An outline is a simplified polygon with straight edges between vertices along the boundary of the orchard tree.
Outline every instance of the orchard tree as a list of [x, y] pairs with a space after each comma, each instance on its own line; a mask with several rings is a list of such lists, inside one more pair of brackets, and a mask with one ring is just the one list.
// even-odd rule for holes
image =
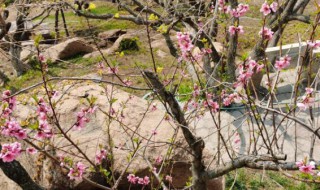
[[[56, 41], [60, 38], [58, 26], [59, 22], [59, 14], [61, 16], [66, 34], [67, 38], [69, 35], [63, 10], [62, 2], [54, 2], [52, 3], [35, 0], [15, 0], [10, 3], [6, 2], [2, 3], [2, 7], [0, 20], [1, 24], [1, 32], [0, 37], [5, 40], [1, 43], [9, 43], [9, 54], [12, 65], [18, 76], [22, 75], [25, 72], [30, 68], [28, 65], [23, 63], [20, 58], [20, 55], [22, 51], [22, 42], [29, 40], [35, 35], [34, 31], [38, 30], [37, 29], [50, 14], [53, 11], [55, 11], [55, 25]], [[15, 21], [7, 21], [10, 14], [11, 14]], [[12, 8], [7, 10], [6, 6], [10, 6]], [[2, 74], [3, 78], [7, 77]], [[32, 22], [36, 23], [31, 25]], [[9, 32], [11, 28], [12, 32]]]

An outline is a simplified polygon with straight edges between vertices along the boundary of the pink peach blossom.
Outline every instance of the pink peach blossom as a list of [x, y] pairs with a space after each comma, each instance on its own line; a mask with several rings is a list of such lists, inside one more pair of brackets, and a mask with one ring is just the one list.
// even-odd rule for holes
[[266, 16], [271, 13], [271, 9], [267, 2], [264, 2], [261, 7], [260, 12], [261, 12], [265, 15], [263, 16]]
[[130, 182], [132, 184], [136, 184], [138, 179], [140, 179], [133, 174], [130, 174], [127, 176], [128, 182]]
[[165, 177], [165, 181], [166, 180], [170, 183], [172, 183], [172, 177], [168, 175], [166, 175]]
[[278, 8], [278, 3], [274, 1], [274, 2], [270, 4], [270, 9], [271, 7], [272, 12], [276, 12]]
[[106, 159], [107, 153], [105, 152], [108, 152], [104, 149], [100, 149], [102, 150], [99, 150], [96, 154], [95, 158], [96, 164], [101, 164], [103, 159]]
[[271, 29], [264, 27], [264, 29], [263, 27], [259, 33], [260, 37], [261, 35], [263, 39], [270, 40], [272, 39], [274, 31], [273, 33], [271, 30]]
[[30, 147], [26, 149], [26, 152], [30, 154], [35, 154], [39, 151], [33, 147]]
[[84, 173], [86, 168], [84, 164], [81, 162], [77, 162], [76, 167], [74, 168], [70, 168], [68, 175], [68, 176], [70, 179], [71, 180], [81, 180], [83, 176], [83, 172]]
[[20, 155], [21, 151], [21, 144], [17, 142], [13, 142], [15, 143], [8, 144], [4, 144], [2, 145], [2, 149], [0, 154], [0, 158], [1, 158], [3, 162], [11, 162], [17, 158]]
[[243, 27], [241, 26], [236, 27], [234, 26], [230, 26], [229, 29], [230, 34], [232, 35], [239, 34], [243, 34], [244, 32]]
[[283, 69], [289, 66], [290, 65], [291, 57], [290, 58], [287, 54], [285, 57], [281, 57], [277, 62], [276, 60], [275, 67], [276, 68], [279, 70]]

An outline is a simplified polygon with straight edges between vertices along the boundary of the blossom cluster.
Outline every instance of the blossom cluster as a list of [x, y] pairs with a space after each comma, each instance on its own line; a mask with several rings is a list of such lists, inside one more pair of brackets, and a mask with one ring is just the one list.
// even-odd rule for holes
[[16, 106], [16, 99], [13, 95], [13, 97], [9, 97], [11, 96], [11, 92], [8, 90], [7, 90], [3, 92], [2, 96], [3, 102], [6, 103], [5, 107], [2, 113], [2, 117], [7, 118], [8, 118], [8, 116], [12, 113]]
[[53, 130], [48, 121], [48, 114], [49, 114], [51, 110], [50, 108], [45, 102], [43, 98], [39, 98], [38, 102], [37, 113], [39, 121], [39, 127], [37, 128], [37, 132], [35, 136], [35, 138], [39, 139], [50, 138], [53, 136]]
[[114, 67], [107, 67], [107, 72], [110, 74], [117, 74], [119, 72], [119, 68], [116, 66]]
[[0, 158], [1, 158], [3, 162], [11, 162], [17, 158], [21, 153], [21, 144], [17, 142], [13, 142], [15, 143], [8, 144], [4, 144], [2, 145], [2, 149], [0, 154]]
[[200, 109], [201, 107], [205, 108], [209, 108], [214, 113], [218, 111], [220, 106], [219, 106], [218, 102], [214, 101], [214, 95], [210, 93], [206, 93], [206, 99], [202, 100], [204, 101], [198, 101], [202, 99], [201, 94], [200, 87], [196, 84], [194, 84], [192, 95], [192, 97], [188, 102], [185, 107], [184, 110], [193, 110]]
[[[181, 57], [179, 58], [180, 60], [189, 61], [200, 61], [204, 55], [212, 53], [212, 50], [209, 48], [203, 48], [198, 52], [191, 54], [192, 50], [194, 47], [194, 46], [190, 37], [190, 34], [187, 32], [177, 32], [178, 46], [181, 52]], [[206, 40], [207, 39], [203, 39], [204, 44]]]
[[240, 103], [242, 99], [239, 95], [238, 93], [234, 93], [230, 94], [229, 95], [224, 92], [220, 95], [223, 97], [223, 105], [226, 106], [230, 106], [233, 102], [238, 103]]
[[32, 155], [37, 153], [39, 151], [33, 147], [29, 147], [25, 149], [27, 150], [26, 151], [27, 153]]
[[206, 99], [203, 103], [204, 107], [207, 108], [211, 109], [211, 111], [215, 113], [216, 112], [217, 112], [219, 108], [219, 104], [215, 101], [213, 101], [213, 95], [211, 93], [207, 93], [206, 95]]
[[81, 180], [83, 176], [83, 172], [84, 173], [86, 168], [84, 164], [81, 162], [77, 162], [76, 166], [71, 168], [70, 169], [68, 175], [68, 176], [70, 179], [71, 180]]
[[103, 159], [106, 159], [107, 153], [108, 152], [104, 149], [100, 149], [102, 150], [99, 150], [96, 154], [95, 158], [96, 164], [101, 164]]
[[200, 92], [200, 87], [196, 84], [194, 84], [192, 95], [192, 99], [189, 100], [187, 104], [187, 110], [193, 110], [193, 109], [195, 110], [199, 108], [199, 105], [198, 100], [200, 96], [201, 90]]
[[235, 87], [243, 87], [251, 78], [254, 73], [259, 73], [264, 67], [264, 65], [263, 64], [259, 65], [255, 60], [249, 59], [243, 64], [239, 64], [238, 67], [239, 75], [237, 78], [237, 82], [235, 83]]
[[274, 2], [269, 5], [267, 2], [264, 2], [261, 7], [260, 12], [262, 12], [264, 15], [265, 16], [269, 15], [271, 12], [275, 13], [277, 11], [278, 7], [278, 3], [274, 1]]
[[320, 47], [320, 42], [314, 41], [307, 41], [307, 43], [310, 48], [314, 48], [315, 49]]
[[313, 161], [309, 161], [311, 162], [307, 163], [307, 159], [306, 159], [296, 162], [296, 165], [302, 173], [307, 174], [315, 175], [320, 176], [320, 172], [316, 173], [315, 168], [316, 170], [316, 163]]
[[[2, 97], [2, 101], [4, 104], [3, 110], [2, 111], [1, 118], [4, 119], [5, 123], [1, 128], [1, 134], [5, 136], [14, 137], [18, 139], [24, 139], [28, 136], [27, 135], [26, 129], [23, 129], [18, 122], [11, 118], [10, 117], [16, 107], [16, 101], [15, 97], [11, 97], [11, 91], [7, 90], [3, 92]], [[7, 144], [3, 144], [2, 147], [0, 154], [0, 160], [1, 158], [3, 162], [10, 162], [16, 159], [21, 153], [21, 144], [17, 142], [13, 142], [15, 143]]]
[[194, 54], [193, 55], [189, 60], [194, 61], [198, 61], [202, 60], [202, 59], [204, 55], [212, 53], [212, 50], [209, 48], [203, 48], [198, 52], [197, 52]]
[[190, 37], [189, 33], [185, 32], [184, 33], [182, 32], [177, 32], [178, 46], [180, 50], [182, 55], [182, 59], [187, 60], [188, 60], [189, 55], [191, 51], [194, 46], [193, 47], [192, 40], [191, 41]]
[[241, 26], [239, 25], [238, 27], [234, 26], [229, 26], [229, 33], [232, 35], [239, 34], [243, 34], [244, 33], [243, 26]]
[[6, 121], [4, 126], [1, 126], [1, 134], [5, 136], [12, 137], [14, 137], [21, 140], [27, 138], [27, 130], [22, 128], [18, 122], [12, 119], [13, 120], [8, 120]]
[[314, 90], [313, 88], [305, 88], [306, 92], [304, 96], [302, 96], [302, 101], [298, 103], [297, 102], [297, 106], [302, 110], [306, 110], [308, 107], [312, 106], [315, 101], [314, 97], [312, 97], [312, 94]]
[[290, 58], [287, 54], [286, 56], [282, 57], [278, 60], [277, 60], [275, 64], [275, 68], [279, 70], [283, 69], [289, 66], [290, 65], [291, 57]]
[[74, 129], [80, 130], [84, 128], [86, 123], [88, 123], [90, 120], [89, 115], [94, 113], [97, 108], [96, 105], [95, 107], [83, 108], [78, 112], [76, 116], [77, 116], [77, 120], [75, 124], [73, 126]]
[[233, 8], [229, 5], [230, 6], [227, 6], [225, 0], [219, 0], [218, 2], [219, 10], [224, 13], [227, 13], [234, 17], [238, 18], [242, 16], [244, 16], [244, 15], [249, 9], [249, 5], [247, 4], [240, 3], [237, 7]]
[[227, 12], [230, 13], [231, 16], [238, 18], [242, 16], [244, 16], [244, 15], [249, 9], [249, 5], [240, 3], [237, 7], [237, 8], [232, 9], [231, 6], [228, 7]]
[[148, 185], [150, 182], [150, 180], [148, 176], [146, 176], [142, 178], [138, 177], [133, 174], [129, 174], [127, 177], [129, 183], [130, 182], [132, 184], [140, 184], [144, 186]]
[[161, 155], [155, 158], [155, 163], [156, 165], [160, 165], [163, 161], [163, 159]]
[[259, 34], [263, 39], [267, 40], [271, 40], [273, 36], [274, 32], [270, 29], [266, 27], [263, 27], [259, 33]]
[[226, 13], [228, 10], [228, 6], [226, 4], [225, 0], [218, 0], [218, 4], [219, 8], [218, 9], [222, 12]]

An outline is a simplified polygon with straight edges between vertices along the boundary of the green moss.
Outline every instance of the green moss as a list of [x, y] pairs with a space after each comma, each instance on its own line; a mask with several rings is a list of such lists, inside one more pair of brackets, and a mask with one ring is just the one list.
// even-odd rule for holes
[[120, 52], [125, 51], [123, 52], [130, 51], [139, 51], [138, 40], [138, 38], [125, 38], [127, 39], [123, 39], [120, 43], [118, 52], [119, 51]]
[[83, 55], [79, 54], [77, 55], [76, 55], [66, 60], [68, 62], [75, 64], [80, 64], [86, 66], [88, 66], [96, 63], [102, 60], [102, 56], [100, 56], [89, 58], [83, 58]]
[[99, 21], [101, 25], [100, 26], [99, 28], [104, 31], [106, 30], [115, 29], [132, 29], [137, 28], [137, 25], [132, 22], [128, 21], [117, 20], [111, 19], [112, 20], [104, 21]]

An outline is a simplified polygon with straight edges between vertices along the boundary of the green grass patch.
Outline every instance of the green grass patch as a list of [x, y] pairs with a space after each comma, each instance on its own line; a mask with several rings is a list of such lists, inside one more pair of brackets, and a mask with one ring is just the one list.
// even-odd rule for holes
[[[69, 31], [74, 32], [76, 35], [83, 36], [87, 35], [91, 33], [96, 34], [103, 31], [113, 29], [124, 29], [137, 28], [137, 25], [129, 21], [117, 20], [112, 18], [107, 20], [89, 19], [90, 25], [92, 26], [92, 30], [88, 31], [83, 30], [88, 29], [86, 18], [77, 16], [73, 11], [69, 9], [69, 10], [64, 13]], [[95, 9], [90, 11], [90, 13], [95, 15], [114, 14], [118, 13], [121, 15], [125, 15], [129, 13], [123, 11], [118, 11], [117, 6], [111, 3], [107, 2], [97, 2]], [[45, 20], [44, 22], [49, 22], [53, 29], [55, 19], [55, 14], [53, 11]], [[60, 33], [64, 35], [64, 30], [61, 26]], [[61, 15], [59, 15], [59, 21], [61, 24], [62, 20]], [[41, 17], [35, 20], [39, 22], [42, 18]]]
[[178, 90], [179, 96], [179, 101], [182, 102], [189, 100], [191, 98], [191, 94], [193, 90], [193, 84], [190, 82], [189, 82], [186, 81], [181, 84], [180, 85]]
[[[83, 55], [77, 55], [63, 62], [53, 63], [48, 64], [48, 76], [51, 77], [65, 76], [69, 77], [80, 76], [95, 72], [97, 63], [102, 60], [102, 57], [100, 56], [92, 58], [83, 58]], [[5, 88], [8, 89], [18, 90], [42, 81], [42, 76], [39, 65], [36, 63], [31, 61], [31, 66], [32, 68], [20, 76], [7, 82]]]
[[294, 180], [286, 177], [280, 174], [279, 172], [269, 171], [264, 172], [260, 171], [242, 168], [237, 170], [237, 176], [236, 174], [236, 170], [226, 175], [226, 189], [230, 189], [232, 186], [232, 190], [263, 190], [267, 189], [280, 190], [315, 190], [320, 189], [319, 184], [309, 184]]
[[17, 90], [21, 89], [21, 88], [29, 86], [36, 83], [36, 82], [40, 82], [41, 78], [41, 71], [37, 70], [30, 69], [25, 73], [19, 77], [16, 78], [9, 81], [8, 82], [5, 86], [6, 89], [9, 89], [14, 91]]

